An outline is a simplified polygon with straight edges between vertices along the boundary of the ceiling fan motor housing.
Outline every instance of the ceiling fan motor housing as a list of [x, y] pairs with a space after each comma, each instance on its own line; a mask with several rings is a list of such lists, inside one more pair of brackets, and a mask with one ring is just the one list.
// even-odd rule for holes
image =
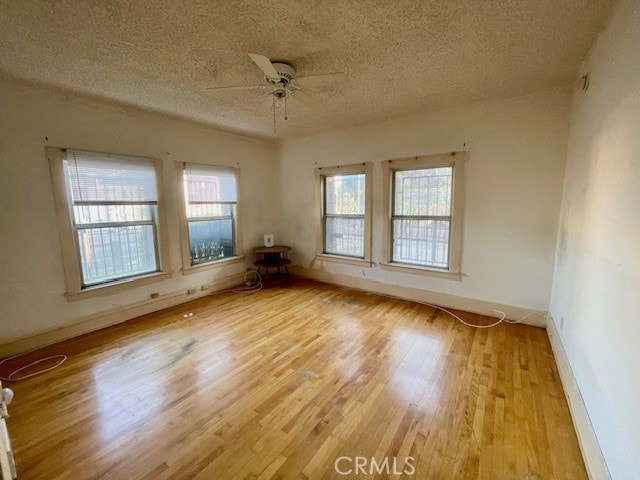
[[268, 77], [265, 77], [267, 81], [271, 84], [276, 85], [280, 84], [285, 87], [290, 84], [295, 75], [295, 70], [289, 65], [285, 63], [272, 63], [277, 72], [279, 76], [279, 81]]

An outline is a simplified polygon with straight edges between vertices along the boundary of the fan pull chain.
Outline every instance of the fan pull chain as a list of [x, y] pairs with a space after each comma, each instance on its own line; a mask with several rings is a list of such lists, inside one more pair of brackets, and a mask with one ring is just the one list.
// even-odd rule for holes
[[284, 100], [284, 119], [287, 120], [288, 120], [287, 107], [287, 95], [285, 91]]
[[274, 134], [276, 134], [276, 99], [274, 94], [273, 96], [273, 118]]

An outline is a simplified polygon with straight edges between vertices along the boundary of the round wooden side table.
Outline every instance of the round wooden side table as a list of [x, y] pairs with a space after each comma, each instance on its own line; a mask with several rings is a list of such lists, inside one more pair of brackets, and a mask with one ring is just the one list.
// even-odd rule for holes
[[253, 248], [257, 258], [254, 264], [264, 281], [269, 280], [269, 273], [270, 269], [275, 269], [278, 278], [288, 279], [289, 277], [288, 265], [291, 265], [291, 260], [287, 258], [287, 254], [292, 249], [288, 246], [277, 245], [270, 247], [264, 247], [264, 246]]

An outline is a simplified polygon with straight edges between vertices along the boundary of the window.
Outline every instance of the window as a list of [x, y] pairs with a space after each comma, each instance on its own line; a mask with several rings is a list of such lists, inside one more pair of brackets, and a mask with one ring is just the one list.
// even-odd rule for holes
[[452, 273], [459, 273], [461, 216], [461, 185], [464, 154], [460, 153], [456, 155], [439, 155], [407, 160], [391, 161], [387, 169], [390, 186], [390, 212], [389, 235], [390, 243], [389, 254], [391, 264], [429, 269]]
[[185, 240], [183, 247], [184, 267], [186, 269], [238, 257], [237, 184], [237, 169], [190, 164], [184, 164], [182, 171], [182, 184], [184, 195], [184, 213], [183, 232]]
[[392, 223], [392, 261], [396, 262], [447, 269], [449, 265], [449, 247], [451, 216], [452, 190], [453, 166], [397, 171], [393, 171], [393, 185], [394, 189]]
[[59, 215], [62, 220], [63, 252], [68, 280], [68, 294], [160, 273], [162, 271], [159, 232], [159, 204], [157, 168], [155, 160], [150, 159], [72, 150], [46, 149], [51, 163]]
[[324, 253], [354, 257], [364, 258], [365, 190], [365, 174], [354, 174], [327, 176], [324, 179], [324, 229], [325, 233], [324, 246]]
[[360, 166], [325, 168], [318, 169], [319, 175], [321, 199], [321, 234], [320, 251], [322, 255], [343, 257], [356, 260], [370, 260], [370, 204], [369, 197], [371, 189], [369, 185], [370, 177], [370, 167], [365, 165]]

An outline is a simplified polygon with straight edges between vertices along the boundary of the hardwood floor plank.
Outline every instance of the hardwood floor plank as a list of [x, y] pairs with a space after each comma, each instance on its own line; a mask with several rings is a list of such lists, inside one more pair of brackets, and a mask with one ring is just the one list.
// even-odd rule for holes
[[[470, 329], [444, 313], [424, 305], [305, 280], [296, 280], [291, 286], [268, 289], [249, 295], [217, 294], [42, 349], [19, 359], [24, 364], [47, 355], [66, 354], [69, 361], [51, 372], [11, 385], [15, 392], [9, 424], [20, 479], [148, 479], [300, 479], [389, 478], [443, 479], [583, 479], [587, 477], [546, 332], [530, 326], [503, 324], [491, 329]], [[378, 469], [385, 459], [403, 469], [407, 458], [413, 457], [414, 477], [388, 470], [370, 476], [373, 458]], [[493, 319], [456, 311], [469, 321], [487, 324]], [[350, 475], [341, 475], [333, 468], [338, 457], [349, 457], [340, 464]], [[367, 464], [357, 465], [354, 457], [363, 457]]]

